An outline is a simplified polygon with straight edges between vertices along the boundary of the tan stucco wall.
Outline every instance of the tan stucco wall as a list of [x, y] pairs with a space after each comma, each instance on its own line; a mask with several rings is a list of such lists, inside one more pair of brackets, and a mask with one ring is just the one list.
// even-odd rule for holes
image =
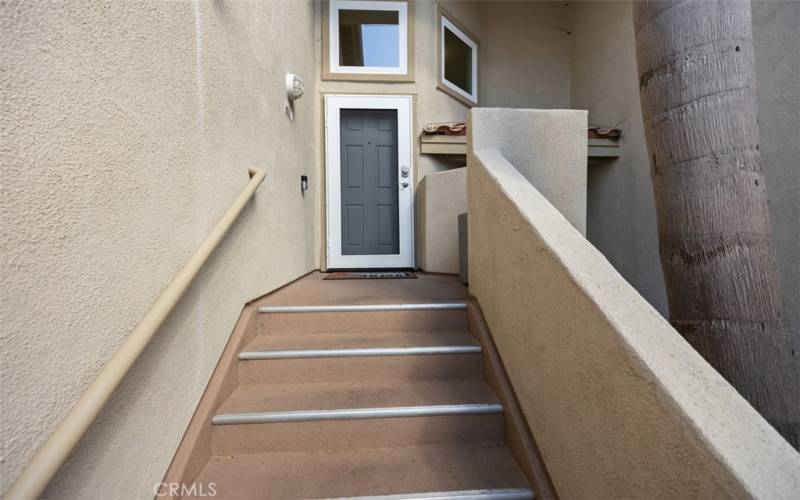
[[[668, 309], [658, 253], [658, 239], [649, 163], [640, 109], [631, 6], [629, 1], [572, 1], [573, 15], [571, 85], [571, 108], [588, 109], [590, 122], [609, 125], [621, 124], [623, 154], [618, 160], [603, 160], [590, 164], [588, 176], [588, 238], [611, 262], [618, 271], [655, 307], [666, 316]], [[762, 162], [766, 173], [771, 215], [787, 315], [800, 364], [800, 202], [800, 80], [797, 69], [800, 65], [800, 2], [754, 0], [752, 4]]]
[[528, 108], [570, 108], [570, 40], [572, 9], [571, 2], [557, 1], [512, 1], [508, 2], [486, 1], [481, 3], [481, 31], [484, 57], [482, 82], [485, 90], [480, 106]]
[[[315, 176], [315, 77], [312, 4], [303, 2], [138, 2], [19, 2], [0, 6], [1, 84], [3, 104], [0, 214], [2, 281], [0, 332], [2, 336], [0, 490], [5, 490], [41, 441], [45, 438], [246, 184], [249, 165], [266, 169], [267, 178], [238, 221], [50, 487], [49, 498], [153, 498], [153, 485], [162, 477], [244, 303], [309, 271], [313, 265], [314, 194], [300, 195], [299, 175]], [[294, 123], [283, 114], [284, 74], [290, 71], [305, 77], [307, 95], [298, 102]]]
[[[499, 150], [515, 167], [518, 172], [547, 198], [582, 235], [586, 232], [587, 142], [585, 136], [587, 125], [587, 112], [582, 110], [530, 110], [491, 108], [478, 108], [471, 111], [471, 120], [468, 127], [469, 143], [468, 148], [478, 151], [489, 148]], [[575, 129], [584, 130], [584, 134], [575, 135]]]
[[[800, 488], [800, 456], [719, 374], [715, 372], [540, 192], [523, 177], [498, 148], [485, 143], [468, 157], [469, 253], [470, 294], [478, 299], [516, 394], [561, 498], [792, 498]], [[533, 141], [516, 143], [518, 155], [533, 154]], [[484, 114], [473, 112], [472, 128], [477, 131]], [[571, 137], [583, 138], [585, 127], [572, 127]], [[549, 155], [537, 157], [543, 164], [560, 160]], [[510, 113], [504, 115], [506, 124], [519, 125]]]
[[417, 203], [419, 230], [420, 259], [419, 266], [424, 270], [430, 272], [457, 274], [459, 270], [459, 253], [458, 216], [467, 212], [466, 189], [466, 167], [426, 175], [420, 183], [417, 192]]
[[784, 297], [787, 318], [792, 331], [798, 369], [800, 369], [800, 1], [771, 1], [755, 0], [752, 5], [753, 32], [756, 63], [760, 136], [761, 140], [760, 149], [769, 198], [770, 212]]

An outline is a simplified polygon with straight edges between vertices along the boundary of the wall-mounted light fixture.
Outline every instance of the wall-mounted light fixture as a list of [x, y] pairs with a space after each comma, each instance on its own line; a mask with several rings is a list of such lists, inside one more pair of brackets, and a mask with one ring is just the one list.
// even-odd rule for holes
[[294, 120], [294, 101], [300, 98], [304, 92], [304, 83], [301, 77], [293, 74], [287, 74], [285, 80], [287, 99], [286, 113], [290, 120]]
[[306, 175], [301, 175], [301, 180], [300, 185], [301, 189], [301, 193], [304, 193], [308, 188], [308, 179]]

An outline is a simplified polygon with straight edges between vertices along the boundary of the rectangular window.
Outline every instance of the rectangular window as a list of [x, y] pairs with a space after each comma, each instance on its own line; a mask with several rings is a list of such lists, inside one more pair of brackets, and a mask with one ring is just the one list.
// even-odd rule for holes
[[451, 17], [439, 6], [438, 21], [439, 30], [437, 59], [438, 65], [439, 81], [437, 87], [468, 106], [474, 106], [478, 104], [478, 39]]
[[414, 80], [409, 71], [409, 54], [414, 52], [409, 47], [412, 41], [409, 26], [409, 4], [403, 1], [348, 0], [329, 0], [324, 33], [326, 42], [323, 78], [328, 79], [355, 80]]

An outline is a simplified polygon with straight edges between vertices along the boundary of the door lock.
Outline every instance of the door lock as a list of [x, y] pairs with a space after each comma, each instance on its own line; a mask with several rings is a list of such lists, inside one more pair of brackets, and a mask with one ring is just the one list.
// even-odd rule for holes
[[410, 170], [408, 166], [405, 165], [401, 167], [401, 177], [406, 178], [409, 176]]
[[401, 182], [401, 185], [404, 189], [405, 188], [409, 186], [409, 182], [405, 180]]

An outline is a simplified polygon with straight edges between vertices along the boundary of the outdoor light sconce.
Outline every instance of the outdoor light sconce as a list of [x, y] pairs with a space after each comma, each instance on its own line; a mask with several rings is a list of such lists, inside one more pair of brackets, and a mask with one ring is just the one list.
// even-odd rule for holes
[[300, 185], [301, 189], [301, 193], [304, 193], [308, 188], [308, 179], [306, 175], [301, 175], [301, 180]]
[[302, 78], [293, 74], [287, 74], [285, 82], [286, 86], [287, 101], [286, 112], [290, 120], [294, 120], [294, 101], [300, 98], [304, 92], [304, 84]]

